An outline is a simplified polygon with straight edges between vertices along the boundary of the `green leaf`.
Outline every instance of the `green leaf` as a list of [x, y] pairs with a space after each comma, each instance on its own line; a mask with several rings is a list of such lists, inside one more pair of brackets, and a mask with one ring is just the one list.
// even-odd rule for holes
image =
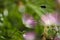
[[39, 7], [36, 6], [32, 4], [27, 2], [27, 6], [31, 8], [41, 17], [41, 15], [45, 13], [45, 11]]

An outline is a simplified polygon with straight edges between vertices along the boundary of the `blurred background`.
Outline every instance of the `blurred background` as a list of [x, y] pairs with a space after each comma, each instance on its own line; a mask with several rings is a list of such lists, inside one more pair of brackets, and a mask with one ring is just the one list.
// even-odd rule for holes
[[0, 40], [60, 40], [60, 13], [59, 15], [60, 11], [60, 0], [0, 0]]

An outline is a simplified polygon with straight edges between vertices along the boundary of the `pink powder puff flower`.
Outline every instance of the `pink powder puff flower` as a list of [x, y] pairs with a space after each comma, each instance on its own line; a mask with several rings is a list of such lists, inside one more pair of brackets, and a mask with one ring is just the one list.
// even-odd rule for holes
[[35, 40], [36, 35], [35, 34], [34, 32], [25, 32], [27, 33], [23, 34], [24, 39], [27, 40]]
[[[57, 23], [57, 20], [56, 15], [58, 14], [54, 14], [54, 15], [50, 13], [51, 14], [42, 15], [42, 17], [41, 18], [44, 24], [49, 26]], [[54, 18], [54, 16], [55, 16], [55, 17]]]
[[30, 28], [34, 28], [35, 27], [37, 22], [36, 22], [32, 16], [28, 14], [24, 14], [22, 18], [23, 23], [26, 27]]

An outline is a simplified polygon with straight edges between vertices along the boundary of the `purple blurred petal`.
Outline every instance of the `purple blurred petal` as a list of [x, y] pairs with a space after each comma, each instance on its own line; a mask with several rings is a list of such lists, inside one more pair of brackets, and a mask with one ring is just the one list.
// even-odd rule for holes
[[35, 19], [34, 21], [34, 19], [31, 15], [27, 14], [24, 14], [22, 18], [23, 23], [26, 27], [31, 28], [33, 28], [36, 24], [37, 23]]
[[36, 36], [34, 32], [28, 32], [24, 34], [23, 35], [24, 39], [27, 40], [34, 40]]
[[55, 36], [54, 40], [60, 40], [60, 38], [56, 37]]
[[55, 13], [51, 13], [43, 15], [42, 16], [41, 18], [44, 24], [49, 25], [59, 25], [60, 23], [60, 13], [59, 15], [56, 11]]

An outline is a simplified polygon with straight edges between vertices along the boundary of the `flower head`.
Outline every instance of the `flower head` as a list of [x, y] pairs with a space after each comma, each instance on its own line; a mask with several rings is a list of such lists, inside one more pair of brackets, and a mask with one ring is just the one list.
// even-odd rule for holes
[[32, 27], [36, 26], [36, 22], [32, 16], [28, 14], [24, 14], [22, 18], [23, 23], [26, 27], [30, 28], [34, 28]]
[[35, 40], [36, 35], [35, 34], [34, 32], [25, 32], [27, 33], [23, 34], [24, 39], [27, 40]]
[[41, 18], [44, 24], [49, 26], [50, 25], [56, 24], [57, 22], [57, 14], [53, 14], [49, 13], [51, 14], [42, 15], [42, 17]]

